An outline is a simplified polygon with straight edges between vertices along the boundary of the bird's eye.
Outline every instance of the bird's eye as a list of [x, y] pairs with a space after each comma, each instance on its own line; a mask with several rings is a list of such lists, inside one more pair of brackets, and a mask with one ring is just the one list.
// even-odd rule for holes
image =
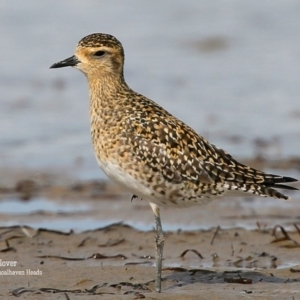
[[99, 57], [104, 55], [105, 53], [105, 51], [98, 51], [94, 53], [94, 55]]

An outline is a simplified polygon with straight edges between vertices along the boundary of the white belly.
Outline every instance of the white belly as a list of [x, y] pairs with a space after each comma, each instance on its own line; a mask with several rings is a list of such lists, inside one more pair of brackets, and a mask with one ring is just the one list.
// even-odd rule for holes
[[118, 164], [113, 164], [115, 163], [106, 161], [108, 162], [99, 161], [97, 158], [98, 163], [101, 168], [110, 179], [116, 183], [124, 187], [131, 192], [136, 195], [137, 195], [145, 200], [147, 200], [152, 202], [154, 202], [150, 200], [155, 200], [155, 199], [152, 195], [151, 197], [152, 191], [149, 187], [148, 187], [144, 185], [139, 181], [137, 180], [132, 176], [125, 172], [124, 171]]
[[[116, 163], [109, 161], [104, 162], [97, 159], [99, 165], [105, 173], [111, 180], [120, 185], [124, 187], [133, 194], [138, 196], [144, 200], [146, 200], [159, 206], [162, 205], [185, 207], [188, 207], [194, 205], [202, 205], [211, 202], [212, 198], [211, 195], [207, 195], [202, 198], [199, 194], [199, 199], [191, 201], [181, 199], [181, 198], [171, 201], [170, 200], [171, 195], [173, 191], [176, 191], [177, 187], [175, 186], [170, 188], [168, 192], [167, 190], [164, 196], [163, 196], [154, 190], [150, 187], [137, 180], [132, 176], [127, 173]], [[182, 198], [185, 198], [183, 194]]]

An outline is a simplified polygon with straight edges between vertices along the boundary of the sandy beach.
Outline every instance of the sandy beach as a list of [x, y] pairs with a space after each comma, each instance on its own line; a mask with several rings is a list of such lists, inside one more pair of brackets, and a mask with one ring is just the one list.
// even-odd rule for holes
[[[161, 299], [298, 299], [300, 292], [299, 284], [300, 276], [299, 249], [300, 245], [299, 200], [295, 193], [291, 194], [294, 200], [288, 201], [260, 198], [225, 198], [205, 206], [184, 209], [162, 208], [162, 219], [166, 234], [162, 294], [154, 293], [154, 279], [155, 273], [153, 215], [147, 202], [136, 199], [131, 202], [131, 195], [108, 181], [75, 181], [64, 174], [52, 174], [45, 172], [33, 173], [29, 171], [17, 172], [6, 172], [2, 176], [0, 211], [1, 222], [0, 235], [0, 294], [3, 300], [18, 297], [22, 299]], [[31, 202], [35, 209], [21, 211], [26, 207], [30, 207]], [[43, 201], [41, 209], [36, 209], [38, 201]], [[8, 204], [14, 209], [5, 211]]]
[[[247, 231], [243, 229], [219, 230], [216, 234], [216, 228], [206, 231], [191, 231], [169, 232], [166, 235], [165, 255], [163, 277], [163, 293], [157, 294], [154, 290], [154, 281], [155, 271], [153, 255], [154, 251], [153, 244], [154, 232], [141, 232], [125, 225], [112, 225], [105, 228], [79, 233], [42, 230], [34, 230], [28, 227], [11, 227], [1, 228], [1, 262], [18, 262], [12, 267], [1, 267], [1, 284], [0, 293], [5, 300], [14, 296], [23, 299], [100, 299], [130, 299], [299, 299], [300, 265], [296, 265], [299, 260], [300, 233], [289, 233], [285, 240], [280, 228], [275, 238], [271, 230], [261, 230]], [[288, 262], [295, 262], [291, 268]], [[15, 272], [24, 272], [17, 276]]]

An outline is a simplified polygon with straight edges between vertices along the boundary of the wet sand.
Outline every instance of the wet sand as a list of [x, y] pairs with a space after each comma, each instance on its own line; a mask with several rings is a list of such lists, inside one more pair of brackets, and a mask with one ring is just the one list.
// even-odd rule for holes
[[[300, 278], [299, 251], [300, 235], [294, 232], [285, 237], [279, 228], [276, 238], [270, 230], [247, 231], [243, 229], [218, 230], [214, 228], [207, 231], [190, 231], [168, 232], [166, 238], [163, 278], [163, 294], [154, 293], [155, 262], [153, 257], [154, 251], [154, 231], [142, 232], [125, 225], [112, 225], [104, 228], [78, 233], [41, 230], [35, 230], [28, 227], [1, 228], [0, 232], [2, 240], [0, 244], [1, 257], [2, 261], [17, 261], [16, 267], [1, 267], [1, 271], [24, 271], [25, 275], [1, 275], [0, 293], [5, 299], [12, 295], [25, 299], [225, 299], [297, 299], [300, 294], [299, 282]], [[285, 261], [294, 262], [293, 267], [285, 265]], [[28, 275], [29, 270], [34, 273]]]
[[[130, 202], [131, 195], [116, 186], [104, 181], [78, 181], [63, 173], [39, 172], [26, 170], [17, 172], [2, 170], [2, 184], [0, 188], [0, 211], [5, 203], [17, 206], [10, 211], [0, 213], [0, 238], [0, 299], [9, 299], [16, 297], [23, 299], [291, 299], [300, 299], [300, 272], [299, 249], [300, 245], [299, 196], [297, 192], [291, 194], [293, 201], [283, 201], [261, 198], [225, 198], [220, 201], [214, 201], [209, 205], [184, 209], [162, 208], [163, 226], [166, 232], [162, 293], [158, 294], [154, 292], [154, 281], [155, 273], [153, 216], [148, 204], [138, 199]], [[41, 202], [42, 208], [22, 212], [20, 208], [39, 203], [37, 199]], [[68, 226], [59, 230], [53, 230], [55, 224], [59, 227], [65, 221], [69, 221]], [[67, 204], [81, 209], [61, 211]], [[59, 208], [57, 211], [48, 209], [49, 202]], [[87, 222], [92, 220], [84, 231], [81, 221]], [[10, 262], [16, 262], [14, 266], [5, 266]], [[291, 170], [279, 172], [289, 174]]]

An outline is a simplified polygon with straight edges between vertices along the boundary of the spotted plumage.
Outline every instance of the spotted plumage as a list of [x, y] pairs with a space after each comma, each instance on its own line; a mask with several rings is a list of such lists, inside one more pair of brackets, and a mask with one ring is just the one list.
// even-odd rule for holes
[[277, 191], [276, 188], [287, 189], [296, 189], [284, 184], [297, 180], [290, 177], [268, 174], [239, 163], [227, 153], [211, 144], [191, 128], [179, 120], [153, 101], [135, 92], [126, 84], [123, 73], [124, 59], [124, 51], [121, 43], [113, 36], [106, 34], [91, 34], [80, 40], [76, 48], [75, 55], [50, 67], [55, 68], [71, 66], [78, 68], [88, 79], [90, 98], [90, 112], [92, 141], [97, 160], [100, 166], [109, 177], [143, 199], [148, 200], [154, 212], [157, 234], [156, 244], [157, 250], [157, 267], [156, 290], [161, 291], [161, 277], [162, 257], [164, 240], [159, 213], [159, 206], [164, 205], [186, 206], [206, 203], [217, 197], [222, 196], [228, 192], [242, 192], [288, 200], [287, 196]]

